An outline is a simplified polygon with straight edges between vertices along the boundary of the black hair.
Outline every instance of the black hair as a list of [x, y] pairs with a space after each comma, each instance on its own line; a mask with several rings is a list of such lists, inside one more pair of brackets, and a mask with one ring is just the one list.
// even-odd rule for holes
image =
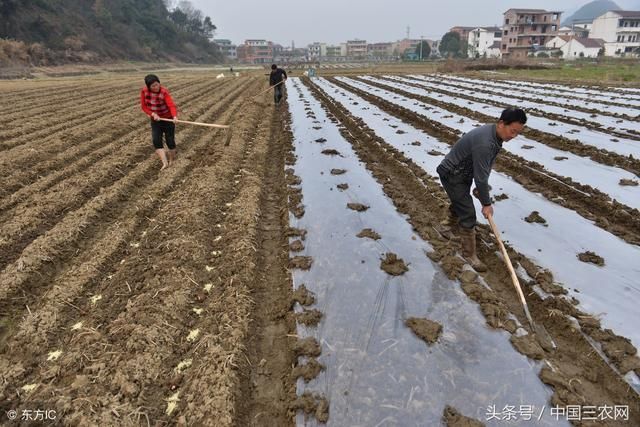
[[522, 109], [514, 107], [508, 107], [502, 112], [499, 120], [504, 122], [505, 125], [509, 125], [515, 122], [520, 122], [523, 126], [527, 121], [527, 117], [525, 111]]
[[144, 80], [145, 84], [149, 90], [152, 84], [156, 82], [160, 83], [160, 82], [159, 78], [156, 75], [152, 74], [148, 74], [150, 75], [145, 76]]
[[272, 70], [276, 70], [277, 69], [277, 65], [276, 64], [272, 64], [271, 68]]

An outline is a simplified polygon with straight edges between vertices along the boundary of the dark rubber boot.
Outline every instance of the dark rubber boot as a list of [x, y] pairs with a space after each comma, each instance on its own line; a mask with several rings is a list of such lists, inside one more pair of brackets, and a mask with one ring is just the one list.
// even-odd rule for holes
[[486, 272], [487, 268], [485, 264], [477, 257], [476, 246], [476, 233], [475, 229], [468, 229], [460, 228], [460, 232], [463, 256], [466, 261], [478, 272]]

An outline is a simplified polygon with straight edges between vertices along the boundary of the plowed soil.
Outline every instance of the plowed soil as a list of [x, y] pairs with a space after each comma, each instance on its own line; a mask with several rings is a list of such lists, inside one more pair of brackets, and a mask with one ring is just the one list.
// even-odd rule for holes
[[[288, 306], [292, 288], [288, 270], [286, 195], [282, 141], [287, 117], [270, 106], [265, 108], [250, 99], [267, 86], [263, 79], [249, 78], [218, 80], [197, 73], [163, 79], [177, 103], [183, 120], [232, 124], [230, 144], [225, 147], [226, 131], [177, 125], [178, 161], [161, 173], [151, 145], [148, 121], [137, 105], [142, 76], [76, 84], [37, 83], [38, 91], [10, 84], [3, 92], [2, 111], [9, 124], [1, 133], [0, 154], [0, 407], [3, 425], [8, 410], [52, 409], [64, 425], [231, 425], [251, 418], [266, 407], [272, 410], [263, 416], [279, 425], [293, 424], [287, 404], [295, 399], [294, 381], [289, 377], [295, 358], [288, 346], [296, 327]], [[262, 374], [254, 369], [264, 359]]]

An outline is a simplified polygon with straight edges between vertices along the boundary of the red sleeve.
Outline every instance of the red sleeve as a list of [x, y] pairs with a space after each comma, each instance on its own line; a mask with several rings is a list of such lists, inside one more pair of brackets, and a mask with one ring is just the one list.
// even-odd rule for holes
[[152, 112], [148, 107], [146, 103], [145, 94], [145, 90], [144, 87], [141, 91], [140, 97], [141, 107], [144, 113], [145, 112], [148, 116], [152, 116]]
[[177, 117], [177, 109], [175, 104], [171, 96], [168, 91], [168, 90], [165, 89], [165, 95], [164, 99], [167, 106], [168, 107], [172, 117]]

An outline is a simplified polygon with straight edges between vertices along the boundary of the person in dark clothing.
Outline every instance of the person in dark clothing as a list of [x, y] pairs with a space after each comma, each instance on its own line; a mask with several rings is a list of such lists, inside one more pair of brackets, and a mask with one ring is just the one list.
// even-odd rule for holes
[[284, 94], [284, 82], [287, 78], [287, 74], [285, 70], [278, 68], [276, 64], [271, 65], [270, 82], [270, 86], [278, 85], [274, 87], [274, 101], [277, 106], [279, 103]]
[[510, 107], [503, 111], [497, 123], [484, 125], [465, 134], [452, 148], [437, 168], [441, 182], [451, 202], [449, 209], [453, 221], [457, 220], [460, 230], [463, 256], [476, 271], [486, 271], [486, 266], [478, 259], [476, 251], [476, 236], [475, 232], [476, 214], [472, 197], [470, 191], [473, 180], [477, 191], [477, 196], [482, 205], [482, 214], [486, 217], [493, 216], [493, 208], [489, 192], [490, 188], [488, 182], [492, 167], [499, 152], [502, 148], [502, 143], [511, 140], [521, 133], [527, 120], [526, 114], [522, 109]]
[[[177, 119], [177, 109], [170, 94], [167, 89], [161, 86], [159, 79], [156, 75], [150, 74], [145, 77], [145, 87], [141, 90], [140, 99], [141, 107], [145, 114], [149, 116], [151, 120], [152, 140], [156, 153], [162, 162], [161, 171], [173, 163], [176, 154], [175, 133], [175, 123], [160, 120], [162, 119], [169, 119], [173, 120]], [[164, 150], [162, 138], [164, 134], [168, 150]]]

